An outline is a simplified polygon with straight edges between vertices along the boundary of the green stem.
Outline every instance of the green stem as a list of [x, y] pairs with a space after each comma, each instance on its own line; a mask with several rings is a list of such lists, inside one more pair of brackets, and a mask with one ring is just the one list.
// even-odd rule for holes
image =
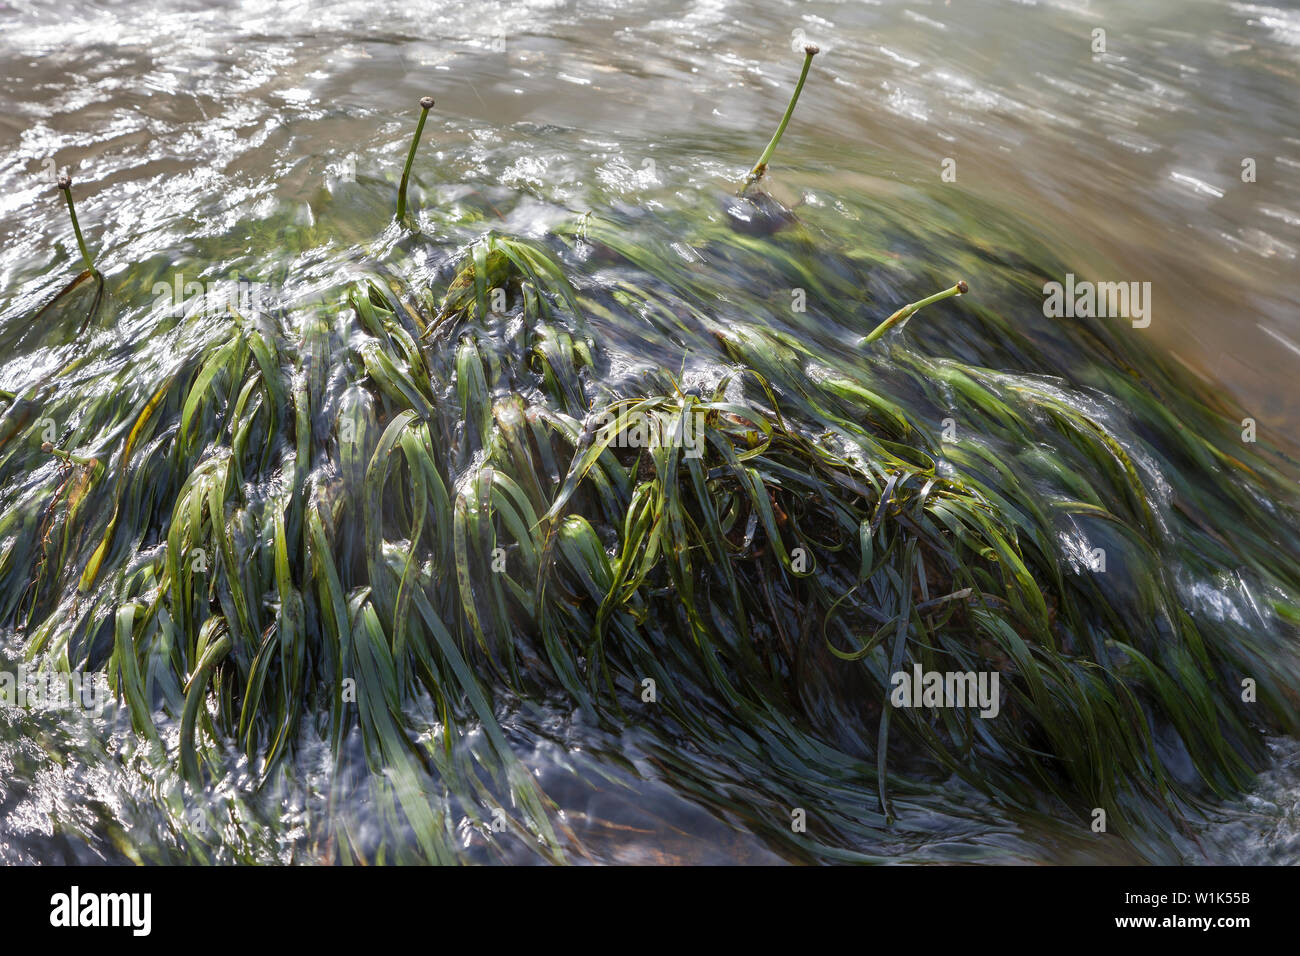
[[42, 443], [42, 451], [51, 454], [68, 462], [92, 469], [96, 467], [99, 463], [98, 458], [87, 458], [70, 453], [55, 447], [49, 442]]
[[881, 323], [865, 337], [861, 340], [860, 344], [867, 344], [875, 341], [896, 325], [900, 324], [921, 309], [929, 305], [956, 295], [964, 295], [968, 290], [968, 284], [963, 280], [950, 288], [919, 301], [906, 305]]
[[92, 272], [96, 271], [93, 261], [83, 237], [76, 214], [71, 192], [72, 181], [69, 175], [59, 177], [58, 186], [64, 194], [70, 216], [80, 251], [87, 269]]
[[428, 112], [434, 105], [434, 97], [427, 96], [420, 99], [421, 113], [410, 148], [400, 184], [397, 208], [397, 220], [405, 219], [406, 209], [406, 192], [411, 170], [426, 121]]
[[755, 165], [750, 172], [741, 191], [745, 191], [765, 173], [767, 165], [775, 151], [790, 121], [807, 77], [813, 57], [820, 51], [816, 45], [809, 44], [805, 48], [805, 59], [799, 80], [783, 117], [771, 140]]

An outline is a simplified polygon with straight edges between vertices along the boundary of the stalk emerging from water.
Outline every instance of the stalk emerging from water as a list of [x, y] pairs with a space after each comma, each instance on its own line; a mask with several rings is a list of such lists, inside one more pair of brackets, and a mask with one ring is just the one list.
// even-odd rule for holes
[[55, 447], [49, 442], [43, 442], [41, 448], [43, 452], [55, 456], [72, 465], [78, 465], [93, 470], [100, 464], [98, 458], [88, 458], [64, 451]]
[[772, 138], [748, 176], [741, 191], [742, 194], [759, 179], [764, 175], [767, 165], [774, 153], [790, 121], [807, 77], [813, 57], [819, 52], [819, 47], [813, 44], [809, 44], [804, 48], [805, 58], [799, 80], [783, 117]]
[[909, 318], [918, 311], [926, 306], [953, 296], [966, 294], [968, 290], [968, 285], [963, 279], [950, 288], [926, 298], [905, 306], [886, 319], [861, 340], [860, 344], [867, 344], [877, 340], [893, 327]]
[[58, 188], [63, 192], [78, 244], [87, 270], [93, 273], [97, 274], [92, 257], [89, 252], [80, 228], [71, 194], [71, 187], [72, 181], [70, 175], [61, 175], [58, 180]]
[[426, 96], [420, 99], [421, 114], [416, 128], [400, 183], [396, 215], [398, 220], [404, 219], [406, 210], [406, 192], [412, 166], [425, 124], [428, 112], [435, 104], [434, 97]]

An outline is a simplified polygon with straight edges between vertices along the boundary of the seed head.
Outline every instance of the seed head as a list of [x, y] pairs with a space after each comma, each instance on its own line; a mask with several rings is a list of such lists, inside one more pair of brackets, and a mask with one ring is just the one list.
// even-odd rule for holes
[[436, 103], [432, 96], [423, 96], [420, 101], [420, 105], [425, 111], [432, 109]]
[[815, 44], [807, 44], [804, 49], [805, 53], [810, 56], [815, 56], [820, 52], [820, 48]]
[[57, 182], [58, 189], [66, 191], [69, 190], [72, 184], [71, 176], [67, 174], [59, 175]]
[[963, 295], [968, 292], [968, 283], [964, 280], [960, 280], [957, 284], [958, 293]]

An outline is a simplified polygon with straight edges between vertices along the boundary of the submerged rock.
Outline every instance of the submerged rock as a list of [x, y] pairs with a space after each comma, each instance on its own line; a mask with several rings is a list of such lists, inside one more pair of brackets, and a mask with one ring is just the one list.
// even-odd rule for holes
[[722, 195], [721, 200], [722, 209], [733, 229], [744, 234], [756, 236], [765, 236], [773, 234], [797, 221], [792, 211], [766, 193], [756, 190], [752, 190], [743, 196]]

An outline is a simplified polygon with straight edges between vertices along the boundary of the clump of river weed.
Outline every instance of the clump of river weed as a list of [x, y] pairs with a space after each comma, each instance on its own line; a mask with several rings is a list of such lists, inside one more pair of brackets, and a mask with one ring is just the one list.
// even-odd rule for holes
[[[916, 859], [951, 819], [1052, 820], [1081, 843], [1108, 838], [1143, 860], [1172, 860], [1207, 802], [1242, 791], [1266, 759], [1265, 733], [1297, 733], [1300, 524], [1290, 487], [1267, 449], [1234, 443], [1224, 407], [1115, 326], [1061, 322], [980, 302], [982, 274], [1012, 256], [978, 246], [964, 262], [931, 262], [888, 221], [808, 222], [783, 209], [771, 229], [742, 229], [707, 196], [653, 216], [625, 206], [566, 218], [540, 236], [487, 227], [475, 206], [406, 193], [431, 100], [425, 99], [398, 193], [399, 217], [373, 241], [336, 257], [295, 295], [292, 273], [268, 265], [269, 298], [151, 302], [162, 266], [117, 268], [108, 293], [73, 218], [86, 269], [41, 314], [33, 335], [56, 361], [0, 394], [0, 614], [30, 665], [50, 673], [104, 672], [179, 818], [235, 771], [248, 791], [278, 792], [306, 752], [327, 754], [329, 790], [300, 843], [313, 860], [466, 860], [466, 821], [487, 853], [578, 860], [589, 852], [531, 770], [505, 716], [547, 700], [616, 735], [634, 727], [657, 777], [796, 860]], [[994, 691], [979, 707], [899, 693], [899, 675], [970, 675]], [[756, 190], [795, 103], [737, 198], [756, 216], [773, 201]], [[340, 809], [360, 791], [384, 823], [376, 834]], [[1019, 294], [1041, 281], [1042, 266], [1014, 260]], [[220, 843], [221, 821], [176, 838], [206, 847]], [[303, 244], [318, 266], [330, 240], [323, 224]], [[285, 223], [262, 224], [270, 263]]]

